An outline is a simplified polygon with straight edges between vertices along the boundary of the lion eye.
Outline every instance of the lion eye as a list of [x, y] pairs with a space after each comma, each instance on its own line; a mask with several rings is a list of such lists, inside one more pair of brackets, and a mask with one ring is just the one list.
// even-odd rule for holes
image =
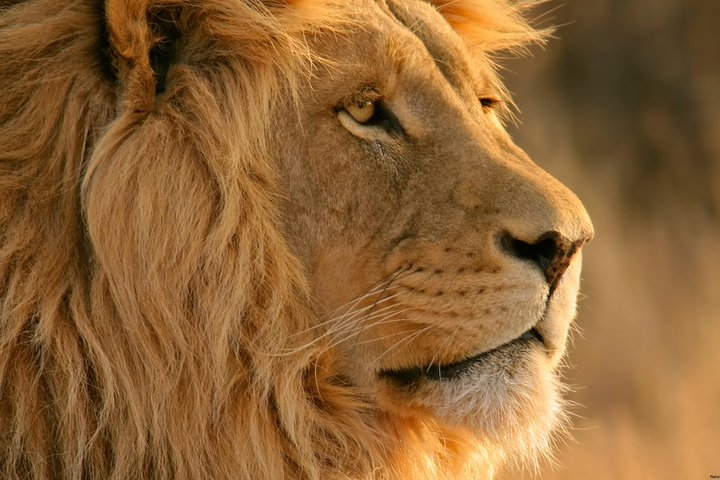
[[493, 97], [481, 97], [480, 100], [481, 105], [484, 110], [491, 110], [497, 107], [501, 102], [502, 101], [498, 99]]
[[375, 102], [369, 101], [365, 101], [358, 103], [351, 103], [345, 106], [345, 110], [351, 115], [354, 120], [361, 124], [365, 124], [371, 120], [375, 114], [376, 107]]
[[381, 100], [356, 100], [346, 102], [336, 109], [337, 116], [343, 126], [352, 133], [360, 137], [364, 137], [376, 135], [378, 129], [382, 129], [387, 133], [400, 135], [404, 135], [405, 133], [399, 121]]

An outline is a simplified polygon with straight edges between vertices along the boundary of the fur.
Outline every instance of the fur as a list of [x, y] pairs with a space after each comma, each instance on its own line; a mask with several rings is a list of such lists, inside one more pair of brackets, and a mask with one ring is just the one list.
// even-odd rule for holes
[[[280, 98], [293, 98], [314, 65], [333, 62], [310, 49], [305, 36], [354, 28], [352, 7], [338, 1], [130, 0], [30, 0], [0, 3], [0, 373], [0, 477], [8, 479], [240, 479], [308, 479], [473, 478], [490, 472], [494, 453], [460, 431], [452, 433], [431, 421], [392, 417], [334, 374], [334, 357], [321, 347], [296, 349], [299, 334], [309, 343], [317, 315], [307, 274], [281, 231], [278, 198], [283, 195], [269, 145], [276, 141], [269, 120]], [[521, 18], [519, 6], [496, 0], [436, 1], [467, 42], [485, 56], [539, 39]], [[184, 47], [178, 54], [169, 42], [172, 35], [182, 35]]]

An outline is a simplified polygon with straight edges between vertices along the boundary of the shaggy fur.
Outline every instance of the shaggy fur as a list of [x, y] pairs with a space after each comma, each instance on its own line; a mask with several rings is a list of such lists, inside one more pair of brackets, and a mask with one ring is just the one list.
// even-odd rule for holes
[[[490, 471], [495, 453], [466, 432], [441, 428], [434, 421], [392, 416], [336, 374], [334, 353], [311, 341], [318, 316], [305, 268], [291, 250], [281, 225], [278, 199], [283, 194], [271, 145], [281, 140], [268, 121], [287, 99], [296, 97], [314, 66], [334, 62], [312, 50], [306, 39], [315, 35], [340, 35], [353, 24], [352, 2], [229, 0], [29, 0], [0, 2], [0, 442], [0, 477], [7, 479], [294, 479], [473, 478]], [[480, 56], [540, 39], [521, 19], [522, 7], [499, 0], [435, 1], [437, 7]]]

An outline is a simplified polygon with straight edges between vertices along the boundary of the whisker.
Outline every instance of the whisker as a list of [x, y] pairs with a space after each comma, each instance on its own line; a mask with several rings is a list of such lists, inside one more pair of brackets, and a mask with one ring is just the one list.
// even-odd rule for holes
[[352, 328], [359, 323], [365, 320], [372, 315], [373, 318], [389, 309], [397, 307], [398, 303], [393, 303], [376, 310], [372, 310], [388, 302], [400, 294], [398, 293], [385, 298], [375, 304], [367, 306], [353, 312], [349, 312], [343, 316], [339, 317], [335, 319], [336, 325], [327, 332], [334, 332], [347, 330]]
[[[329, 345], [321, 349], [321, 353], [338, 344], [336, 337], [343, 336], [341, 342], [354, 337], [372, 326], [364, 326], [358, 329], [357, 325], [369, 319], [379, 318], [383, 311], [395, 309], [397, 304], [390, 304], [377, 311], [375, 309], [379, 306], [389, 302], [401, 293], [384, 296], [390, 291], [399, 287], [392, 283], [413, 273], [409, 265], [387, 275], [377, 282], [366, 292], [336, 308], [333, 313], [344, 310], [348, 310], [338, 315], [333, 314], [326, 320], [287, 337], [288, 340], [307, 334], [330, 325], [328, 329], [320, 335], [304, 344], [292, 348], [288, 348], [279, 353], [264, 353], [269, 356], [289, 356], [303, 351], [319, 343], [328, 338], [332, 339]], [[373, 303], [357, 309], [357, 305], [373, 296], [377, 296]], [[383, 319], [377, 322], [381, 323]]]
[[369, 329], [381, 324], [386, 324], [407, 321], [404, 318], [392, 319], [410, 309], [406, 308], [395, 312], [386, 313], [381, 315], [375, 315], [369, 318], [381, 318], [370, 324], [359, 326], [354, 330], [349, 329], [342, 333], [346, 333], [348, 334], [330, 344], [321, 351], [324, 352], [341, 344], [353, 338], [357, 339], [358, 336]]
[[[461, 327], [459, 324], [453, 330], [451, 334], [447, 335], [441, 346], [435, 349], [435, 353], [428, 365], [427, 368], [429, 372], [432, 366], [438, 358], [439, 354], [443, 351], [445, 351], [446, 347], [457, 338], [456, 336]], [[438, 362], [438, 368], [442, 367]]]
[[[390, 322], [387, 321], [411, 309], [409, 308], [404, 308], [400, 310], [387, 312], [387, 311], [370, 316], [363, 319], [364, 321], [369, 320], [375, 320], [370, 323], [355, 326], [354, 330], [349, 328], [345, 331], [352, 331], [343, 341], [347, 340], [369, 329], [382, 324], [406, 321], [406, 319], [395, 319]], [[393, 305], [385, 308], [391, 310], [390, 307], [397, 307], [397, 305]]]
[[[343, 323], [337, 322], [340, 327], [339, 329], [333, 329], [345, 332], [354, 327], [358, 324], [367, 320], [368, 316], [374, 311], [377, 306], [399, 295], [401, 293], [397, 293], [388, 297], [382, 297], [391, 287], [394, 288], [391, 283], [402, 277], [399, 275], [411, 269], [411, 267], [407, 267], [404, 269], [398, 270], [396, 274], [387, 282], [383, 290], [378, 295], [376, 300], [371, 305], [364, 307], [355, 313], [352, 313], [350, 317], [344, 316], [342, 317]], [[357, 314], [367, 311], [367, 315], [365, 317], [359, 318]], [[347, 326], [342, 324], [347, 322]], [[350, 321], [356, 319], [356, 321]]]
[[383, 336], [374, 338], [373, 339], [365, 340], [361, 342], [358, 342], [358, 345], [362, 345], [376, 342], [399, 336], [400, 335], [409, 334], [415, 331], [414, 329], [412, 330], [406, 330], [399, 332], [397, 332]]
[[393, 350], [398, 348], [410, 342], [416, 338], [420, 335], [426, 332], [430, 329], [434, 327], [434, 325], [429, 325], [417, 331], [413, 334], [409, 336], [402, 339], [391, 346], [387, 349], [379, 356], [378, 356], [376, 360], [381, 360], [382, 358]]
[[[329, 319], [300, 331], [289, 336], [288, 339], [305, 334], [331, 323], [347, 319], [349, 314], [354, 317], [355, 314], [372, 308], [372, 304], [357, 310], [349, 310], [339, 315], [332, 315]], [[379, 293], [380, 290], [371, 292], [355, 300], [355, 304], [370, 296]], [[382, 303], [398, 295], [399, 294], [394, 294], [394, 295], [381, 299], [380, 303]], [[393, 286], [392, 288], [397, 288], [397, 286]], [[340, 307], [339, 308], [334, 311], [338, 311]], [[346, 305], [350, 303], [349, 301]]]
[[[266, 353], [269, 356], [286, 356], [298, 353], [316, 344], [326, 338], [338, 335], [344, 331], [351, 329], [353, 325], [361, 321], [363, 313], [370, 312], [379, 305], [389, 301], [398, 295], [398, 293], [375, 302], [374, 304], [353, 312], [347, 312], [351, 315], [344, 315], [340, 317], [330, 319], [330, 320], [322, 323], [326, 325], [333, 322], [337, 322], [337, 326], [329, 329], [325, 332], [317, 337], [302, 345], [292, 348], [287, 349], [283, 352], [274, 354]], [[396, 306], [398, 304], [392, 304], [382, 309]], [[292, 335], [297, 337], [297, 334]]]
[[[396, 285], [392, 285], [393, 282], [406, 276], [411, 267], [406, 267], [387, 275], [373, 285], [369, 291], [354, 298], [342, 305], [334, 309], [330, 314], [330, 318], [327, 320], [307, 328], [290, 336], [289, 338], [301, 335], [322, 327], [328, 324], [343, 318], [349, 313], [358, 311], [353, 308], [369, 297], [376, 295], [382, 296], [382, 294], [390, 289], [394, 289], [400, 287]], [[373, 305], [369, 305], [360, 310], [373, 308]], [[385, 297], [377, 300], [384, 302], [389, 297]], [[347, 310], [343, 313], [338, 315], [342, 310]], [[406, 273], [406, 275], [401, 274]]]

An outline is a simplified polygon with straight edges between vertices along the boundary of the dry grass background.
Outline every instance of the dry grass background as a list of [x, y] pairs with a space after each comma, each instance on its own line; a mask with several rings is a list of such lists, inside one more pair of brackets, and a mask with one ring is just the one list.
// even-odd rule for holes
[[[538, 162], [575, 190], [585, 203], [596, 225], [596, 238], [586, 249], [578, 327], [570, 352], [567, 380], [577, 388], [569, 397], [576, 402], [573, 439], [559, 444], [557, 466], [545, 465], [538, 476], [544, 479], [707, 479], [720, 473], [720, 0], [576, 0], [560, 6], [545, 22], [562, 25], [547, 51], [533, 50], [534, 59], [507, 62], [506, 78], [521, 110], [521, 124], [513, 133], [517, 141]], [[532, 478], [532, 473], [506, 472], [503, 479]]]

